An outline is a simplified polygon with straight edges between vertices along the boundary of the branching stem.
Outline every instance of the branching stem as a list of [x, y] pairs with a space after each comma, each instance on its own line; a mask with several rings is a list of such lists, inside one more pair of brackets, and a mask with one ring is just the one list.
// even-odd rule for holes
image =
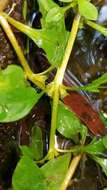
[[[77, 14], [74, 19], [70, 35], [63, 59], [61, 66], [58, 68], [57, 73], [54, 80], [52, 84], [53, 92], [52, 97], [53, 97], [52, 116], [51, 123], [50, 140], [48, 156], [50, 160], [52, 158], [56, 155], [55, 146], [55, 136], [57, 120], [58, 107], [60, 95], [60, 89], [63, 82], [63, 80], [65, 72], [68, 62], [71, 52], [73, 48], [76, 37], [78, 31], [80, 19], [80, 16], [81, 15]], [[16, 52], [21, 64], [23, 67], [25, 71], [26, 75], [30, 81], [31, 81], [42, 89], [44, 89], [44, 83], [43, 83], [45, 80], [44, 75], [38, 74], [34, 74], [30, 68], [17, 41], [7, 21], [2, 14], [4, 13], [1, 13], [0, 16], [0, 23], [2, 26], [13, 47]]]
[[74, 19], [70, 35], [67, 46], [66, 47], [65, 53], [63, 59], [61, 66], [58, 68], [54, 81], [53, 85], [54, 83], [53, 99], [52, 115], [51, 124], [50, 139], [49, 150], [49, 154], [51, 155], [52, 151], [53, 153], [54, 155], [55, 145], [55, 136], [57, 120], [58, 107], [60, 94], [60, 88], [63, 82], [63, 80], [65, 72], [68, 62], [71, 52], [73, 48], [74, 44], [77, 34], [79, 26], [80, 19], [80, 15], [78, 14], [77, 14]]

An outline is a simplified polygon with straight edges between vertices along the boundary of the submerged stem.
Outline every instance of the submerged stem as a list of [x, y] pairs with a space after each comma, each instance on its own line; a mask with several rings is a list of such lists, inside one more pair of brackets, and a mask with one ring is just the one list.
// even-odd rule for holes
[[66, 190], [68, 186], [70, 181], [72, 178], [79, 163], [82, 156], [80, 153], [79, 155], [75, 156], [72, 160], [69, 168], [65, 178], [59, 190]]

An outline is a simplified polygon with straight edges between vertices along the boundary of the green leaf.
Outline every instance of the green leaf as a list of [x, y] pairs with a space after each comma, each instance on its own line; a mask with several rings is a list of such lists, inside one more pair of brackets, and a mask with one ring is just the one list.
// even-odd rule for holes
[[57, 5], [57, 4], [50, 0], [38, 0], [40, 11], [42, 14], [42, 21], [41, 19], [42, 25], [42, 29], [34, 29], [15, 20], [9, 16], [5, 14], [3, 14], [6, 18], [10, 24], [11, 24], [15, 27], [20, 31], [24, 33], [30, 38], [38, 45], [38, 47], [42, 48], [45, 52], [50, 63], [51, 64], [56, 67], [57, 66], [61, 64], [65, 50], [67, 42], [69, 36], [69, 32], [66, 30], [65, 26], [64, 9], [63, 9]]
[[96, 156], [92, 156], [92, 157], [102, 168], [102, 169], [106, 176], [107, 176], [107, 159], [103, 158], [100, 158]]
[[105, 151], [105, 147], [103, 143], [102, 139], [98, 140], [94, 139], [94, 141], [93, 141], [89, 144], [81, 148], [82, 151], [88, 153], [88, 154], [92, 154], [93, 156], [93, 154], [98, 155], [102, 155], [102, 152]]
[[38, 128], [36, 124], [35, 124], [32, 129], [31, 137], [31, 141], [30, 146], [32, 150], [34, 157], [36, 160], [40, 160], [43, 156], [43, 145], [42, 136], [42, 132], [39, 126]]
[[[51, 0], [38, 0], [39, 7], [42, 14], [42, 23], [41, 38], [42, 42], [41, 46], [45, 51], [47, 55], [49, 61], [52, 65], [56, 66], [60, 65], [65, 51], [67, 40], [68, 40], [69, 32], [68, 33], [65, 27], [65, 21], [64, 10], [63, 12], [61, 7], [60, 7], [55, 3]], [[53, 37], [53, 36], [55, 36], [54, 40]], [[38, 46], [40, 45], [38, 44], [37, 44]], [[47, 38], [48, 35], [48, 40]]]
[[22, 146], [20, 146], [21, 151], [24, 156], [27, 156], [35, 160], [40, 160], [43, 156], [43, 147], [42, 134], [41, 129], [35, 125], [34, 125], [32, 129], [31, 136], [31, 141], [29, 147], [24, 145]]
[[101, 137], [98, 141], [96, 138], [92, 140], [93, 141], [89, 144], [85, 146], [81, 147], [81, 151], [84, 152], [94, 155], [102, 155], [102, 154], [107, 148], [107, 135], [105, 136], [102, 138]]
[[71, 138], [71, 139], [75, 137], [78, 133], [82, 131], [83, 126], [80, 122], [78, 118], [76, 117], [75, 113], [70, 111], [67, 107], [65, 107], [63, 103], [60, 103], [58, 109], [57, 125], [57, 129], [59, 132], [60, 133], [67, 138]]
[[27, 145], [24, 145], [20, 146], [20, 149], [23, 156], [26, 156], [32, 159], [32, 160], [35, 159], [34, 153], [33, 152], [31, 148], [32, 147], [25, 146]]
[[101, 87], [99, 86], [107, 82], [107, 73], [104, 73], [102, 76], [97, 79], [96, 79], [93, 81], [91, 81], [93, 82], [85, 86], [81, 87], [77, 87], [77, 89], [86, 90], [86, 91], [95, 92], [99, 92], [99, 89], [97, 89]]
[[91, 3], [87, 0], [78, 0], [79, 10], [80, 14], [86, 18], [86, 19], [91, 20], [97, 20], [98, 14], [97, 8]]
[[12, 180], [13, 189], [16, 190], [39, 190], [37, 189], [43, 190], [47, 190], [46, 183], [45, 185], [44, 178], [42, 172], [39, 167], [35, 164], [35, 162], [31, 161], [33, 160], [26, 156], [23, 156], [17, 165], [17, 166], [14, 172]]
[[66, 154], [62, 156], [60, 156], [57, 158], [50, 161], [43, 166], [41, 168], [42, 172], [44, 175], [47, 186], [47, 190], [58, 190], [60, 186], [64, 179], [68, 169], [71, 156], [69, 155], [71, 154]]
[[102, 189], [105, 190], [107, 190], [107, 188]]
[[24, 72], [21, 67], [14, 65], [9, 65], [5, 70], [1, 70], [0, 73], [0, 122], [10, 122], [18, 120], [22, 118], [28, 114], [33, 107], [38, 101], [41, 96], [41, 94], [38, 94], [35, 90], [35, 89], [31, 87], [27, 81], [25, 79]]
[[58, 7], [57, 4], [56, 4], [51, 0], [37, 0], [37, 1], [39, 5], [39, 10], [42, 14], [41, 22], [42, 24], [42, 28], [45, 24], [45, 19], [47, 15], [47, 14], [52, 8], [57, 7]]
[[25, 153], [20, 160], [14, 172], [12, 180], [13, 189], [16, 190], [39, 190], [37, 189], [44, 190], [58, 190], [65, 177], [67, 171], [69, 166], [70, 158], [71, 158], [70, 154], [66, 154], [50, 161], [49, 161], [44, 165], [40, 168], [38, 167], [32, 159], [30, 156]]
[[63, 13], [62, 15], [61, 8], [59, 7], [53, 7], [53, 8], [49, 10], [46, 16], [45, 20], [46, 24], [50, 23], [49, 24], [52, 22], [57, 24], [57, 22], [59, 22], [63, 17]]
[[[52, 24], [55, 22], [56, 24], [63, 16], [63, 12], [61, 10], [63, 9], [61, 8], [55, 3], [51, 0], [38, 0], [39, 8], [39, 9], [42, 14], [41, 23], [42, 23], [42, 27], [45, 27], [47, 25], [48, 28], [47, 22], [49, 25], [49, 23]], [[52, 20], [52, 23], [51, 22]]]

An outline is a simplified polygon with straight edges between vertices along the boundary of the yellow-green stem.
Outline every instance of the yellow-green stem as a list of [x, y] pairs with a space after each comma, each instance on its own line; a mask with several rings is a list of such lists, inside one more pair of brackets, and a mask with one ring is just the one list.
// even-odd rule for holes
[[17, 41], [12, 31], [10, 26], [5, 18], [1, 15], [0, 16], [0, 23], [4, 30], [14, 49], [17, 55], [19, 60], [20, 60], [20, 62], [23, 67], [27, 77], [33, 82], [41, 88], [42, 88], [43, 90], [44, 86], [42, 83], [42, 76], [37, 75], [33, 73], [28, 64], [23, 54], [22, 50]]
[[24, 20], [26, 21], [27, 13], [27, 0], [23, 0], [23, 5], [22, 12]]
[[65, 178], [60, 188], [58, 189], [61, 190], [66, 190], [68, 186], [70, 181], [72, 178], [79, 163], [82, 156], [81, 154], [76, 156], [72, 159], [72, 160], [69, 168]]
[[53, 96], [53, 102], [52, 109], [53, 107], [52, 112], [51, 123], [50, 138], [49, 149], [49, 153], [50, 153], [54, 150], [55, 146], [55, 133], [56, 129], [57, 115], [58, 110], [59, 96], [59, 89], [57, 84], [53, 84], [55, 85]]
[[85, 23], [94, 29], [100, 32], [107, 37], [107, 28], [103, 27], [102, 25], [96, 24], [96, 23], [92, 21], [86, 20]]
[[57, 72], [55, 80], [56, 80], [59, 85], [60, 85], [62, 84], [65, 72], [68, 62], [71, 52], [73, 48], [74, 44], [77, 34], [79, 26], [79, 24], [81, 16], [78, 14], [77, 14], [74, 19], [72, 27], [70, 34], [70, 35], [67, 46], [65, 52], [62, 63], [58, 71]]
[[26, 61], [26, 60], [18, 43], [12, 31], [10, 26], [7, 21], [4, 17], [0, 15], [0, 23], [2, 26], [4, 30], [12, 45], [17, 54], [20, 61], [25, 71], [28, 75], [31, 74], [32, 74], [32, 72]]
[[57, 118], [58, 108], [60, 92], [60, 88], [63, 81], [64, 75], [68, 62], [73, 46], [75, 41], [79, 26], [80, 19], [80, 15], [78, 14], [77, 14], [74, 19], [70, 35], [67, 46], [65, 52], [62, 63], [60, 67], [61, 68], [58, 68], [56, 76], [54, 80], [54, 84], [53, 101], [53, 107], [52, 112], [51, 127], [50, 136], [49, 153], [52, 154], [50, 153], [55, 151], [53, 151], [55, 148], [55, 136], [56, 126]]

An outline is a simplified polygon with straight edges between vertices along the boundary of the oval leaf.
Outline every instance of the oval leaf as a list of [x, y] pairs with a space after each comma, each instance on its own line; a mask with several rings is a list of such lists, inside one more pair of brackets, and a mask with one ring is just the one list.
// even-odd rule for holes
[[21, 67], [14, 65], [9, 65], [5, 70], [1, 70], [0, 73], [0, 122], [10, 122], [18, 120], [22, 118], [28, 114], [33, 107], [38, 101], [41, 96], [41, 94], [38, 94], [35, 90], [35, 89], [31, 87], [27, 81], [25, 79], [24, 72]]
[[36, 165], [34, 161], [32, 161], [32, 159], [26, 156], [23, 156], [19, 162], [17, 166], [13, 175], [12, 181], [13, 189], [16, 190], [40, 190], [38, 189], [43, 190], [47, 190], [44, 179], [42, 172], [38, 166]]
[[32, 151], [34, 155], [34, 157], [37, 161], [38, 160], [42, 159], [43, 155], [43, 143], [42, 136], [42, 132], [41, 128], [36, 125], [38, 124], [35, 124], [32, 128], [31, 139], [30, 146]]
[[89, 1], [85, 0], [78, 0], [79, 7], [79, 11], [81, 15], [85, 17], [86, 19], [93, 20], [97, 20], [98, 14], [97, 8], [91, 3]]
[[58, 109], [57, 125], [57, 129], [61, 134], [67, 138], [72, 138], [82, 130], [82, 126], [79, 120], [75, 115], [74, 113], [70, 111], [67, 107], [64, 106], [64, 104], [60, 103]]
[[41, 167], [42, 172], [44, 176], [44, 178], [46, 182], [47, 186], [47, 190], [56, 190], [60, 189], [60, 187], [64, 179], [68, 169], [71, 156], [71, 154], [66, 154], [61, 156], [60, 156], [55, 159], [48, 161], [45, 165]]

